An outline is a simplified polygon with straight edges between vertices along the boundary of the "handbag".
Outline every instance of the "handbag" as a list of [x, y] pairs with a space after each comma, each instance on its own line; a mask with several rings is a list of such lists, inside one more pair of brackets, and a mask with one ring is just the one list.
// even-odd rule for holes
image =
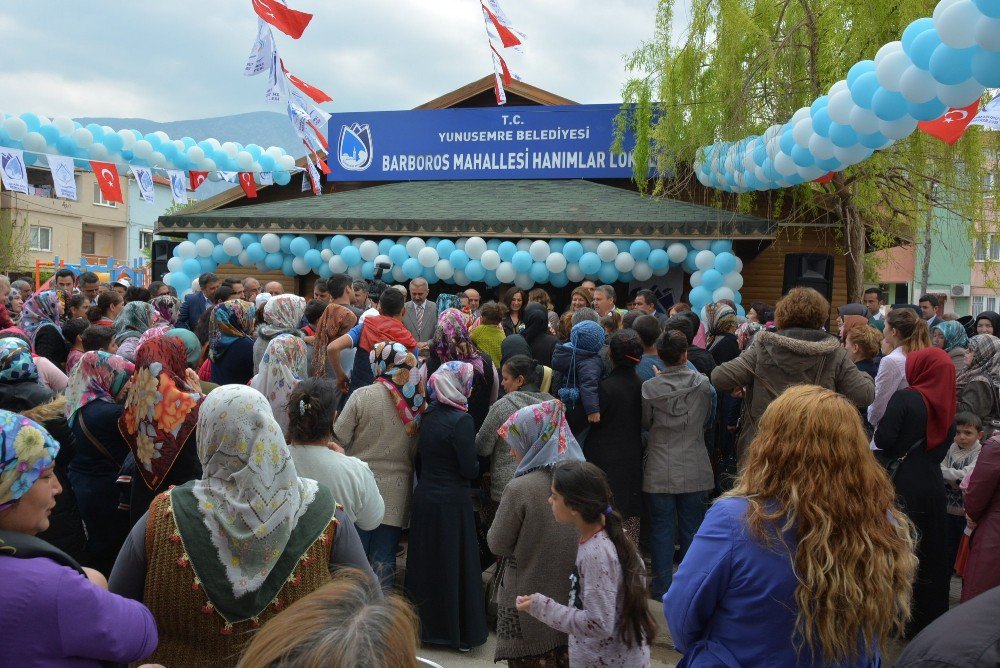
[[487, 621], [491, 628], [496, 628], [496, 622], [498, 614], [498, 603], [497, 598], [500, 585], [502, 582], [508, 560], [504, 557], [498, 558], [493, 572], [485, 588], [485, 600]]
[[925, 442], [925, 438], [921, 438], [915, 443], [899, 458], [891, 458], [887, 460], [883, 460], [883, 464], [889, 477], [890, 481], [895, 481], [895, 479], [901, 464], [910, 454], [916, 451], [923, 446]]

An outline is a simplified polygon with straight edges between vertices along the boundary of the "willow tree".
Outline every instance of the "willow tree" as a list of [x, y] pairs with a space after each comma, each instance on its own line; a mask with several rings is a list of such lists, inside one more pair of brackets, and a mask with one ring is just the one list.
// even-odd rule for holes
[[[734, 141], [761, 132], [774, 123], [785, 123], [799, 107], [808, 106], [860, 60], [872, 58], [881, 46], [898, 38], [911, 21], [931, 14], [936, 1], [924, 0], [690, 0], [689, 19], [682, 34], [673, 29], [677, 0], [659, 0], [654, 35], [627, 59], [628, 80], [623, 91], [624, 102], [635, 104], [619, 117], [619, 130], [633, 129], [636, 139], [636, 182], [655, 196], [688, 197], [699, 188], [691, 168], [697, 148], [719, 141]], [[998, 134], [974, 127], [953, 147], [919, 131], [859, 164], [837, 173], [829, 184], [810, 183], [778, 191], [735, 195], [713, 191], [707, 197], [716, 205], [746, 211], [765, 211], [783, 221], [834, 221], [846, 261], [849, 299], [859, 301], [865, 285], [865, 252], [890, 246], [921, 233], [935, 206], [952, 212], [970, 222], [970, 234], [981, 233], [970, 221], [982, 220], [983, 200], [984, 148], [999, 148]], [[643, 168], [653, 160], [661, 176], [650, 182]]]

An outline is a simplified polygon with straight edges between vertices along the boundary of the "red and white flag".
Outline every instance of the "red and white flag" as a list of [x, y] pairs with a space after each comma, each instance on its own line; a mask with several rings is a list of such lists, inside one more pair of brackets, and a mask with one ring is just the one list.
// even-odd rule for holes
[[933, 121], [918, 122], [918, 129], [949, 144], [954, 144], [965, 132], [969, 125], [976, 116], [979, 108], [979, 100], [977, 100], [966, 107], [958, 109], [951, 109], [940, 118]]
[[494, 69], [494, 84], [496, 100], [498, 105], [504, 105], [506, 102], [506, 98], [504, 86], [510, 84], [511, 80], [510, 72], [503, 58], [492, 44], [490, 44]]
[[321, 195], [321, 178], [317, 170], [309, 156], [306, 156], [306, 163], [307, 171], [310, 181], [313, 193], [317, 196]]
[[248, 198], [256, 198], [257, 196], [256, 186], [254, 182], [253, 174], [250, 172], [239, 172], [238, 179], [240, 185]]
[[207, 180], [208, 175], [208, 171], [189, 171], [189, 175], [191, 184], [191, 190], [194, 191]]
[[298, 11], [287, 7], [277, 0], [250, 0], [254, 10], [261, 19], [295, 39], [300, 37], [311, 20], [312, 14]]
[[494, 34], [490, 35], [500, 40], [504, 48], [511, 48], [521, 46], [525, 40], [525, 35], [514, 27], [499, 4], [499, 0], [481, 0], [481, 4], [487, 23], [487, 32], [492, 27]]
[[89, 161], [99, 185], [100, 189], [105, 200], [121, 203], [124, 203], [118, 171], [115, 164], [109, 162]]
[[282, 70], [290, 83], [296, 87], [317, 103], [332, 102], [332, 98], [325, 92], [307, 83], [288, 71], [281, 60], [279, 59]]

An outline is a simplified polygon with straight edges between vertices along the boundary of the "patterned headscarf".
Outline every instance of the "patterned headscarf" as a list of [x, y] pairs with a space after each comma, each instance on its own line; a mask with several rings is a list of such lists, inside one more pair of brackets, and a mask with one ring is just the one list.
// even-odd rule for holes
[[250, 380], [250, 386], [257, 390], [267, 398], [272, 408], [273, 414], [281, 429], [283, 434], [287, 434], [289, 422], [287, 410], [288, 398], [299, 382], [306, 378], [306, 347], [302, 338], [284, 334], [276, 337], [269, 342], [264, 353], [257, 374]]
[[705, 305], [704, 310], [704, 321], [707, 338], [707, 343], [710, 347], [717, 336], [727, 332], [735, 332], [738, 323], [735, 310], [727, 305], [719, 303]]
[[964, 388], [970, 382], [979, 380], [988, 384], [1000, 383], [1000, 338], [991, 335], [981, 334], [969, 338], [967, 350], [972, 353], [972, 360], [958, 376], [956, 385], [959, 389]]
[[147, 342], [151, 340], [165, 335], [168, 330], [166, 326], [154, 326], [144, 332], [138, 341], [137, 348], [140, 347]]
[[115, 340], [119, 345], [128, 339], [140, 337], [152, 326], [155, 312], [150, 302], [134, 301], [126, 304], [114, 321]]
[[54, 326], [61, 331], [62, 325], [58, 310], [60, 298], [56, 290], [48, 290], [39, 293], [28, 299], [23, 305], [22, 316], [20, 326], [33, 345], [38, 331], [41, 327], [48, 324]]
[[117, 395], [135, 370], [135, 366], [124, 358], [104, 351], [88, 351], [83, 355], [71, 374], [65, 392], [67, 402], [66, 413], [70, 426], [73, 426], [77, 412], [93, 401], [114, 402]]
[[331, 303], [326, 308], [316, 323], [313, 347], [313, 356], [311, 368], [311, 376], [321, 378], [326, 376], [327, 347], [330, 342], [345, 334], [356, 324], [358, 319], [354, 312], [345, 306]]
[[572, 326], [570, 337], [570, 342], [574, 348], [594, 353], [598, 353], [605, 343], [606, 333], [602, 326], [596, 322], [589, 320], [584, 320]]
[[22, 415], [4, 410], [0, 410], [0, 508], [5, 508], [22, 497], [54, 462], [61, 445], [47, 433], [44, 427]]
[[515, 471], [514, 478], [540, 468], [550, 468], [559, 462], [569, 460], [584, 461], [585, 457], [579, 444], [571, 432], [565, 417], [565, 407], [560, 400], [552, 400], [518, 409], [497, 431], [498, 435], [511, 447], [515, 449], [522, 458]]
[[179, 299], [170, 295], [163, 295], [153, 298], [150, 302], [155, 312], [155, 319], [157, 324], [163, 324], [171, 326], [175, 325], [179, 317], [181, 302]]
[[214, 362], [218, 361], [230, 345], [241, 338], [251, 338], [254, 333], [254, 325], [255, 309], [254, 305], [242, 300], [231, 300], [215, 306], [212, 314], [209, 329], [209, 357]]
[[198, 418], [198, 409], [204, 397], [186, 385], [186, 351], [181, 341], [173, 337], [158, 337], [138, 348], [133, 380], [124, 403], [125, 408], [119, 420], [119, 429], [133, 453], [137, 470], [148, 487], [153, 490], [162, 483], [194, 429]]
[[189, 330], [181, 328], [173, 328], [166, 331], [165, 336], [173, 337], [179, 339], [183, 344], [185, 349], [186, 359], [188, 367], [195, 369], [198, 367], [202, 354], [202, 346], [201, 342], [195, 334]]
[[468, 411], [468, 400], [472, 390], [474, 371], [472, 364], [458, 361], [450, 361], [442, 364], [431, 376], [428, 380], [428, 392], [431, 399], [463, 411]]
[[25, 381], [39, 381], [39, 373], [33, 360], [29, 346], [20, 338], [0, 338], [0, 383], [11, 383]]
[[408, 434], [413, 435], [418, 432], [420, 416], [426, 406], [425, 394], [419, 371], [419, 360], [403, 345], [396, 342], [378, 342], [373, 348], [369, 355], [376, 383], [383, 385], [390, 393], [397, 412], [403, 423]]
[[442, 363], [454, 361], [466, 362], [471, 364], [478, 373], [482, 374], [484, 369], [483, 359], [470, 337], [466, 323], [466, 318], [461, 312], [455, 309], [447, 309], [440, 314], [430, 345]]
[[933, 326], [931, 330], [940, 330], [945, 342], [944, 350], [949, 353], [955, 348], [964, 348], [968, 345], [969, 339], [968, 335], [964, 326], [956, 321], [941, 321]]
[[298, 477], [290, 452], [266, 398], [248, 386], [230, 385], [215, 389], [204, 401], [197, 424], [197, 449], [203, 468], [203, 477], [190, 489], [198, 504], [198, 512], [216, 550], [233, 595], [239, 597], [261, 589], [287, 545], [297, 524], [315, 498], [318, 486], [315, 481]]
[[263, 322], [259, 329], [259, 334], [265, 339], [270, 339], [282, 333], [297, 334], [302, 321], [307, 303], [303, 297], [292, 294], [281, 294], [268, 299], [263, 308]]
[[736, 332], [737, 340], [741, 351], [746, 350], [757, 333], [764, 330], [765, 326], [759, 323], [747, 321], [738, 326]]

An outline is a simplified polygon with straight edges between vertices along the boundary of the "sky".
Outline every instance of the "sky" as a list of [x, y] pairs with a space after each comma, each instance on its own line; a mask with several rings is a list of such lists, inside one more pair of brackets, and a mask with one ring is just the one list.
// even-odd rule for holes
[[[203, 118], [263, 110], [284, 112], [282, 105], [263, 101], [268, 76], [244, 77], [243, 66], [255, 36], [257, 19], [248, 0], [96, 0], [86, 3], [45, 0], [5, 0], [0, 20], [0, 42], [6, 45], [0, 76], [0, 111], [11, 113], [33, 112], [43, 116], [138, 117], [161, 121]], [[299, 41], [275, 30], [279, 52], [290, 72], [329, 93], [335, 100], [322, 106], [328, 111], [409, 109], [493, 72], [478, 0], [371, 0], [353, 1], [289, 0], [289, 6], [315, 15]], [[500, 0], [512, 23], [527, 35], [525, 54], [512, 54], [507, 61], [524, 81], [581, 103], [619, 102], [626, 77], [624, 57], [652, 36], [657, 0]]]

